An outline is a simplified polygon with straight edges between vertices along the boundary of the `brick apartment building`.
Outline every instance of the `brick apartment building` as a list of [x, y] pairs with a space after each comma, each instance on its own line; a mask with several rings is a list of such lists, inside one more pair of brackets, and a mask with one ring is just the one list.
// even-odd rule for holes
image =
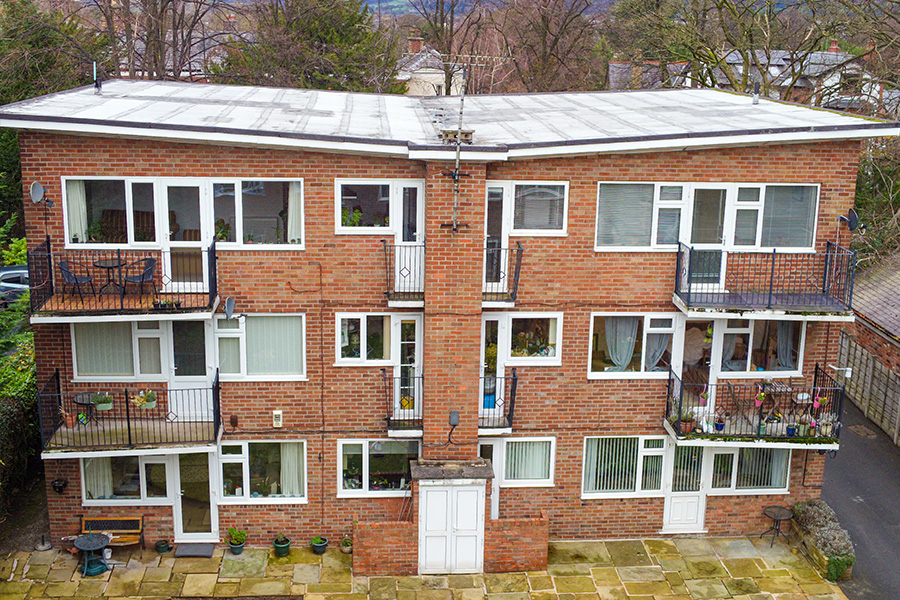
[[850, 321], [854, 257], [839, 217], [852, 206], [861, 139], [898, 134], [894, 124], [708, 89], [467, 97], [462, 128], [473, 136], [454, 160], [459, 100], [156, 82], [113, 81], [2, 107], [0, 126], [20, 129], [23, 181], [42, 183], [46, 194], [26, 206], [30, 277], [51, 530], [55, 539], [78, 532], [81, 516], [144, 516], [147, 539], [219, 542], [230, 525], [248, 530], [250, 545], [266, 545], [280, 531], [301, 545], [318, 533], [334, 542], [352, 534], [357, 572], [470, 572], [541, 567], [548, 540], [619, 538], [681, 533], [738, 534], [766, 530], [763, 507], [819, 496], [826, 450], [837, 449], [843, 386], [834, 365], [841, 322]]

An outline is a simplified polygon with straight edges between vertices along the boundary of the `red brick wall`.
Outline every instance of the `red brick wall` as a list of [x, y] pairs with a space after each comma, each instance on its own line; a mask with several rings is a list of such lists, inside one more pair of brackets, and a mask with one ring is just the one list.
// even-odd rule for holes
[[413, 575], [418, 572], [418, 524], [412, 521], [394, 521], [372, 522], [354, 520], [353, 533], [353, 569], [355, 575], [366, 576], [388, 575], [392, 576]]
[[857, 321], [853, 324], [846, 327], [848, 334], [861, 346], [870, 353], [877, 357], [882, 364], [893, 371], [900, 373], [900, 343], [888, 337], [857, 317]]
[[[662, 434], [666, 382], [659, 380], [587, 381], [590, 311], [677, 311], [672, 302], [675, 253], [594, 253], [597, 181], [722, 181], [820, 183], [821, 193], [817, 246], [841, 236], [837, 217], [853, 204], [859, 142], [842, 142], [607, 156], [571, 157], [483, 165], [466, 164], [458, 207], [461, 229], [455, 233], [443, 226], [452, 220], [453, 193], [444, 171], [452, 166], [378, 157], [22, 133], [23, 182], [42, 181], [55, 204], [48, 213], [54, 248], [63, 245], [60, 176], [151, 176], [304, 177], [306, 251], [220, 251], [219, 297], [235, 297], [239, 312], [294, 312], [306, 314], [307, 381], [287, 383], [222, 383], [222, 407], [227, 439], [305, 438], [308, 444], [309, 504], [294, 506], [222, 506], [220, 528], [239, 523], [265, 543], [280, 530], [301, 541], [319, 533], [336, 540], [352, 529], [351, 513], [369, 522], [397, 519], [401, 502], [396, 499], [336, 499], [338, 438], [386, 436], [386, 412], [379, 367], [334, 367], [335, 312], [387, 311], [380, 235], [334, 235], [334, 177], [426, 178], [428, 241], [425, 322], [425, 456], [457, 458], [475, 455], [481, 305], [480, 298], [485, 179], [569, 180], [570, 188], [567, 237], [523, 237], [525, 251], [516, 310], [564, 311], [561, 367], [520, 367], [514, 435], [551, 435], [557, 438], [555, 487], [500, 489], [501, 518], [514, 520], [545, 509], [552, 539], [653, 536], [662, 524], [663, 500], [581, 500], [582, 441], [586, 435]], [[36, 325], [39, 378], [43, 379], [59, 367], [67, 393], [91, 387], [73, 383], [67, 325]], [[717, 533], [752, 531], [760, 525], [758, 505], [772, 497], [710, 499], [707, 523]], [[816, 323], [808, 328], [804, 372], [835, 358], [839, 325]], [[60, 509], [52, 499], [56, 532], [71, 529], [80, 507], [72, 478]], [[799, 470], [794, 466], [791, 493], [815, 495], [822, 476], [816, 469]], [[44, 237], [44, 207], [26, 205], [26, 225], [31, 245]], [[449, 410], [460, 410], [462, 423], [453, 434], [455, 444], [447, 444]], [[171, 529], [171, 507], [141, 509], [154, 515]], [[284, 428], [271, 428], [271, 410], [284, 410]], [[48, 482], [56, 470], [75, 461], [48, 461]], [[233, 413], [240, 421], [236, 431], [227, 426]], [[172, 535], [160, 524], [159, 536]]]
[[540, 571], [547, 569], [549, 521], [544, 513], [539, 518], [500, 519], [487, 521], [485, 531], [484, 570], [490, 572]]

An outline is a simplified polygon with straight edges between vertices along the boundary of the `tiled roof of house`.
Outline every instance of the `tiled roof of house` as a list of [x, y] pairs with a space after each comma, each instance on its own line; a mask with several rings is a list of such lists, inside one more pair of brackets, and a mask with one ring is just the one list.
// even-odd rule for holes
[[[290, 147], [321, 148], [413, 156], [414, 152], [448, 153], [451, 148], [441, 143], [441, 130], [457, 129], [460, 98], [451, 96], [428, 97], [155, 81], [114, 80], [104, 83], [100, 95], [88, 86], [0, 107], [0, 127], [104, 135]], [[463, 128], [474, 131], [474, 144], [464, 147], [470, 158], [489, 160], [520, 157], [645, 150], [875, 137], [899, 133], [898, 124], [765, 99], [754, 105], [750, 96], [712, 89], [638, 90], [634, 91], [491, 95], [466, 96]]]
[[886, 331], [895, 337], [900, 338], [900, 283], [900, 253], [878, 264], [857, 273], [855, 280], [853, 295], [853, 309], [859, 316]]

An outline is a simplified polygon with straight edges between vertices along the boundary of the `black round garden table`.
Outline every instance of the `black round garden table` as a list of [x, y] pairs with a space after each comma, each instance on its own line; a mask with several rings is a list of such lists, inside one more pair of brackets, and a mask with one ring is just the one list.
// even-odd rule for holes
[[771, 532], [772, 534], [772, 539], [770, 546], [774, 545], [775, 538], [779, 535], [787, 539], [786, 535], [781, 529], [781, 523], [792, 519], [793, 513], [789, 508], [781, 506], [769, 506], [764, 509], [764, 515], [773, 520], [773, 526], [768, 530], [760, 535], [760, 538]]

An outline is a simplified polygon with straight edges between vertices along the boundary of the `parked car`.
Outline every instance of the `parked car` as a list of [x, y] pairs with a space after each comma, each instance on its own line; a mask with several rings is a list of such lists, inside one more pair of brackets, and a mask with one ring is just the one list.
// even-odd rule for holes
[[21, 296], [29, 289], [29, 279], [27, 265], [14, 265], [0, 268], [0, 309], [4, 309]]

